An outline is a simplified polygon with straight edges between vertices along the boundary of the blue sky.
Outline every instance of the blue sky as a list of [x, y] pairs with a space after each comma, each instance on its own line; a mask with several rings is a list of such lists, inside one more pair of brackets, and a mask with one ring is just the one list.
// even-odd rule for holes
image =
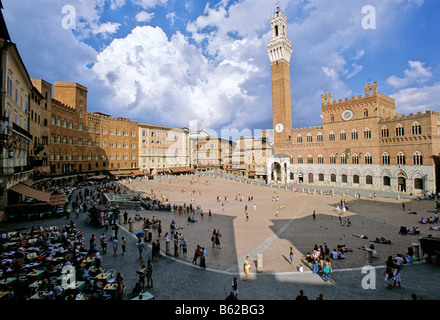
[[[276, 8], [275, 0], [67, 0], [3, 0], [3, 12], [12, 40], [16, 43], [31, 77], [44, 79], [49, 82], [68, 81], [79, 83], [89, 88], [88, 110], [107, 113], [153, 124], [181, 127], [194, 127], [217, 130], [225, 129], [241, 131], [272, 128], [270, 63], [266, 50], [270, 34], [269, 19]], [[379, 91], [395, 98], [397, 111], [402, 114], [427, 110], [440, 110], [440, 21], [440, 1], [434, 0], [279, 0], [279, 5], [288, 19], [288, 35], [294, 50], [291, 62], [292, 106], [293, 124], [295, 128], [321, 125], [321, 93], [331, 92], [336, 99], [362, 94], [364, 83], [379, 81]], [[364, 29], [362, 22], [371, 16], [361, 10], [369, 4], [375, 11], [375, 29]]]

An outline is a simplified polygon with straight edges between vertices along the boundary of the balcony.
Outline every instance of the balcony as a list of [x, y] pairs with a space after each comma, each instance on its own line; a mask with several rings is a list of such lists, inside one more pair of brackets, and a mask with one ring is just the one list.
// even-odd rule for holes
[[13, 123], [12, 125], [12, 129], [20, 134], [21, 134], [26, 137], [31, 141], [32, 141], [33, 137], [30, 133], [19, 126], [17, 124]]

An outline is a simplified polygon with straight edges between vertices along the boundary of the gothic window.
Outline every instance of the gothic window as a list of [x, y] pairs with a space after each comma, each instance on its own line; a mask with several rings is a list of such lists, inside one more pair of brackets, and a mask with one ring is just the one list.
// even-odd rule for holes
[[366, 128], [364, 131], [364, 139], [371, 139], [371, 133], [370, 129]]
[[421, 133], [421, 126], [420, 124], [416, 122], [416, 124], [415, 122], [412, 126], [412, 134], [415, 135], [420, 135]]
[[404, 130], [403, 126], [399, 124], [396, 128], [396, 136], [404, 136]]
[[346, 135], [345, 131], [341, 131], [340, 134], [340, 139], [341, 141], [345, 141], [346, 139]]
[[334, 154], [333, 153], [330, 157], [330, 164], [336, 164], [336, 158]]
[[387, 165], [391, 164], [390, 163], [390, 156], [389, 154], [385, 152], [382, 156], [382, 164]]
[[358, 132], [354, 129], [353, 129], [351, 134], [352, 140], [358, 140]]
[[372, 158], [371, 154], [367, 153], [365, 156], [365, 164], [372, 164]]
[[341, 164], [347, 164], [347, 158], [345, 154], [342, 154], [341, 157]]
[[323, 142], [323, 137], [322, 133], [318, 133], [317, 136], [317, 141], [319, 142]]
[[406, 161], [405, 156], [402, 152], [399, 152], [397, 156], [397, 164], [400, 165], [405, 165]]
[[329, 137], [329, 141], [335, 141], [335, 134], [332, 132], [330, 132]]
[[303, 136], [299, 135], [297, 137], [297, 143], [302, 143], [302, 137]]
[[413, 159], [414, 165], [423, 165], [423, 157], [420, 152], [417, 151], [413, 156]]
[[303, 164], [303, 159], [302, 155], [299, 155], [298, 158], [298, 164]]
[[381, 137], [384, 138], [388, 138], [389, 136], [389, 132], [388, 128], [384, 127], [381, 129]]
[[322, 154], [318, 155], [318, 162], [319, 164], [323, 164], [324, 162], [324, 158]]
[[313, 164], [313, 157], [310, 153], [308, 156], [307, 162], [308, 160], [308, 164]]
[[352, 164], [359, 164], [359, 157], [356, 153], [352, 155]]
[[311, 134], [309, 133], [307, 136], [307, 142], [309, 143], [313, 142], [313, 139]]

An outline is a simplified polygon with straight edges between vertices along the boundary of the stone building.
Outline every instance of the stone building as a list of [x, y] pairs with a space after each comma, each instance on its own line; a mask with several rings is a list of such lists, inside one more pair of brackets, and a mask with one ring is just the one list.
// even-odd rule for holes
[[175, 128], [143, 123], [139, 123], [139, 168], [148, 174], [153, 174], [188, 173], [193, 171], [190, 167], [188, 150], [189, 146], [189, 130], [186, 128]]
[[[1, 90], [0, 103], [0, 214], [0, 221], [3, 216], [3, 212], [11, 197], [17, 197], [20, 195], [8, 189], [29, 179], [32, 174], [32, 169], [29, 164], [28, 151], [33, 139], [29, 131], [29, 106], [33, 88], [31, 80], [17, 48], [16, 44], [11, 41], [2, 13], [0, 13], [0, 86]], [[3, 8], [0, 1], [0, 9]]]
[[363, 94], [333, 101], [332, 93], [322, 94], [322, 126], [305, 128], [292, 128], [290, 110], [290, 74], [288, 70], [291, 53], [290, 44], [284, 31], [286, 27], [286, 18], [279, 9], [271, 19], [272, 37], [267, 46], [272, 68], [273, 113], [274, 133], [274, 155], [268, 159], [266, 168], [268, 183], [304, 183], [327, 187], [335, 186], [376, 190], [397, 191], [411, 193], [435, 192], [439, 186], [439, 152], [440, 112], [429, 111], [406, 115], [397, 114], [395, 100], [379, 92], [377, 82], [365, 84]]

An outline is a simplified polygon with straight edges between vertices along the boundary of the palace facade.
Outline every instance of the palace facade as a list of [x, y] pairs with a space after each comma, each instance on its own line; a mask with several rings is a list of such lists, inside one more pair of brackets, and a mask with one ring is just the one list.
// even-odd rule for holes
[[305, 183], [325, 187], [335, 186], [376, 190], [397, 191], [411, 193], [435, 192], [439, 186], [440, 112], [430, 111], [400, 115], [396, 110], [395, 100], [379, 92], [377, 82], [365, 84], [363, 94], [333, 101], [332, 93], [322, 94], [322, 126], [305, 128], [292, 128], [290, 110], [290, 72], [288, 72], [292, 49], [285, 33], [287, 25], [285, 15], [279, 9], [271, 19], [272, 37], [267, 46], [272, 68], [273, 115], [274, 131], [274, 155], [267, 160], [268, 183]]

